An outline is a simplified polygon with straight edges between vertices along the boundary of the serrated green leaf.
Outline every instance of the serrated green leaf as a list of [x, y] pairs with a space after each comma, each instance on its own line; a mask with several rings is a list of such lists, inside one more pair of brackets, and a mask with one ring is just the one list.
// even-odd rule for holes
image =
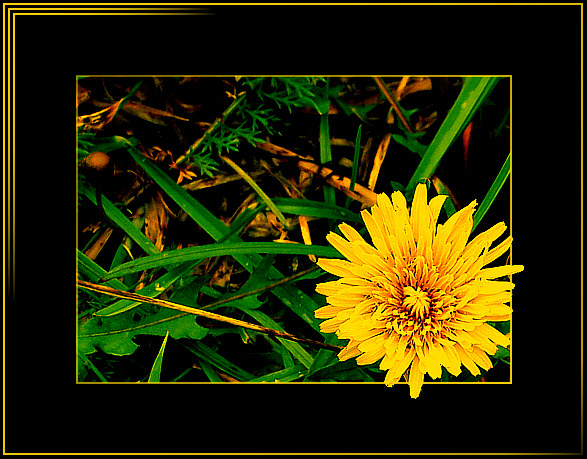
[[143, 334], [161, 336], [165, 336], [168, 330], [173, 339], [188, 338], [196, 340], [202, 339], [207, 333], [207, 329], [200, 326], [196, 323], [196, 316], [166, 308], [148, 306], [141, 316], [138, 311], [133, 310], [106, 318], [93, 317], [78, 327], [78, 353], [83, 354], [90, 354], [99, 349], [106, 353], [114, 355], [130, 355], [139, 347], [132, 341], [135, 336]]

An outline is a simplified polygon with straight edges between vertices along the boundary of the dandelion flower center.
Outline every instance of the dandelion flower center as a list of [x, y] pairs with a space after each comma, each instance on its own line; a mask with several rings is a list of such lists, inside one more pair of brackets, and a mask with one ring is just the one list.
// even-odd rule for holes
[[501, 222], [467, 242], [472, 229], [475, 202], [455, 213], [443, 224], [435, 225], [446, 196], [437, 196], [427, 202], [426, 185], [420, 184], [416, 189], [411, 211], [407, 209], [406, 200], [400, 192], [394, 192], [390, 198], [381, 193], [371, 211], [363, 210], [362, 216], [373, 243], [369, 245], [353, 227], [343, 223], [338, 227], [345, 238], [331, 232], [326, 238], [347, 260], [318, 259], [319, 266], [341, 279], [317, 285], [316, 291], [327, 296], [327, 305], [315, 311], [316, 318], [328, 319], [319, 326], [324, 333], [335, 332], [340, 339], [349, 339], [348, 345], [338, 354], [340, 361], [355, 357], [358, 364], [370, 364], [381, 360], [379, 368], [386, 371], [385, 384], [392, 387], [403, 375], [408, 379], [411, 397], [418, 397], [426, 373], [435, 380], [441, 377], [443, 367], [456, 377], [464, 366], [474, 375], [480, 375], [479, 367], [488, 370], [493, 365], [487, 356], [497, 353], [497, 345], [508, 346], [510, 340], [487, 322], [508, 321], [512, 311], [506, 304], [511, 298], [512, 282], [494, 280], [524, 270], [521, 264], [483, 268], [506, 252], [512, 244], [511, 236], [490, 250], [491, 245], [507, 228]]
[[420, 321], [424, 319], [424, 317], [428, 317], [430, 306], [430, 299], [427, 293], [421, 290], [406, 286], [404, 289], [404, 295], [403, 304], [404, 308], [408, 309], [413, 317], [419, 319]]

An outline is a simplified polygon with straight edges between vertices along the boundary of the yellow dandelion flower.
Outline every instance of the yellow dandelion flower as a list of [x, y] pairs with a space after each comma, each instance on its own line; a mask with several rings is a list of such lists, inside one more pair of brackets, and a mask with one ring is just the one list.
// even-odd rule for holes
[[497, 353], [497, 345], [507, 347], [510, 339], [486, 322], [508, 321], [513, 310], [508, 305], [514, 283], [497, 279], [522, 271], [522, 265], [484, 267], [508, 251], [512, 241], [511, 235], [495, 247], [489, 248], [506, 230], [505, 223], [499, 223], [467, 243], [472, 229], [476, 201], [454, 214], [443, 224], [436, 224], [446, 196], [440, 194], [428, 202], [426, 185], [418, 184], [410, 212], [405, 197], [398, 190], [389, 197], [383, 194], [377, 195], [377, 203], [369, 210], [362, 210], [361, 214], [373, 243], [369, 245], [356, 230], [344, 223], [338, 227], [345, 238], [331, 232], [326, 239], [348, 260], [320, 259], [317, 265], [341, 279], [318, 284], [315, 291], [327, 296], [327, 305], [316, 310], [315, 317], [326, 320], [319, 327], [325, 333], [335, 333], [341, 339], [349, 339], [348, 345], [338, 354], [340, 360], [356, 358], [358, 364], [371, 364], [381, 360], [379, 368], [386, 371], [385, 384], [392, 387], [405, 373], [412, 398], [418, 397], [426, 372], [433, 380], [441, 377], [443, 365], [452, 375], [459, 375], [463, 365], [474, 375], [480, 375], [479, 367], [488, 370], [493, 366], [488, 356]]

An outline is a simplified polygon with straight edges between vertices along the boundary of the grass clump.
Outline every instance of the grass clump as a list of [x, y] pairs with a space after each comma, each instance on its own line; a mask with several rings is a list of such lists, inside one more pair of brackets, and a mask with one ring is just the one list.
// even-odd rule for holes
[[[434, 193], [449, 195], [442, 219], [461, 208], [461, 202], [483, 201], [483, 211], [474, 224], [485, 229], [509, 216], [507, 196], [502, 190], [507, 178], [509, 147], [509, 79], [491, 79], [380, 77], [396, 106], [392, 105], [375, 78], [359, 77], [164, 77], [120, 78], [88, 77], [78, 82], [78, 93], [86, 95], [78, 105], [78, 276], [81, 281], [112, 290], [78, 289], [78, 381], [122, 382], [271, 381], [383, 381], [385, 376], [376, 364], [361, 366], [354, 361], [340, 362], [336, 355], [347, 342], [321, 330], [315, 311], [327, 303], [315, 286], [333, 278], [316, 265], [316, 257], [341, 258], [325, 237], [343, 221], [367, 237], [360, 213], [379, 193], [408, 192], [424, 180]], [[491, 358], [496, 368], [476, 376], [465, 373], [458, 377], [443, 373], [442, 380], [501, 380], [510, 378], [507, 347]], [[96, 170], [88, 159], [98, 151], [107, 156], [108, 167]], [[202, 315], [172, 309], [174, 304], [211, 313]], [[472, 104], [465, 115], [459, 109], [464, 101]], [[466, 140], [463, 133], [472, 123], [472, 134]]]

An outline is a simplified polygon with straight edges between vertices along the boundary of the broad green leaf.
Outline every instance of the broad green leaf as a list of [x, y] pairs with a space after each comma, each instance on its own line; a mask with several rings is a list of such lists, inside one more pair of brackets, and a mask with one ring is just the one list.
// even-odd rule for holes
[[165, 336], [164, 340], [153, 365], [147, 382], [151, 383], [160, 382], [161, 373], [163, 357], [164, 352], [169, 334], [169, 330]]
[[196, 316], [192, 314], [182, 313], [171, 309], [149, 306], [141, 310], [133, 310], [110, 317], [93, 317], [86, 322], [78, 326], [78, 353], [83, 354], [90, 354], [99, 349], [106, 353], [116, 355], [130, 355], [139, 347], [133, 341], [134, 336], [145, 334], [160, 336], [165, 336], [168, 331], [173, 339], [188, 338], [195, 340], [202, 339], [207, 333], [207, 329], [200, 326], [196, 323]]
[[178, 303], [189, 307], [200, 308], [201, 306], [197, 301], [198, 295], [204, 286], [209, 280], [209, 276], [199, 276], [195, 277], [189, 276], [185, 276], [186, 279], [180, 280], [174, 287], [173, 292], [169, 299], [172, 302]]

